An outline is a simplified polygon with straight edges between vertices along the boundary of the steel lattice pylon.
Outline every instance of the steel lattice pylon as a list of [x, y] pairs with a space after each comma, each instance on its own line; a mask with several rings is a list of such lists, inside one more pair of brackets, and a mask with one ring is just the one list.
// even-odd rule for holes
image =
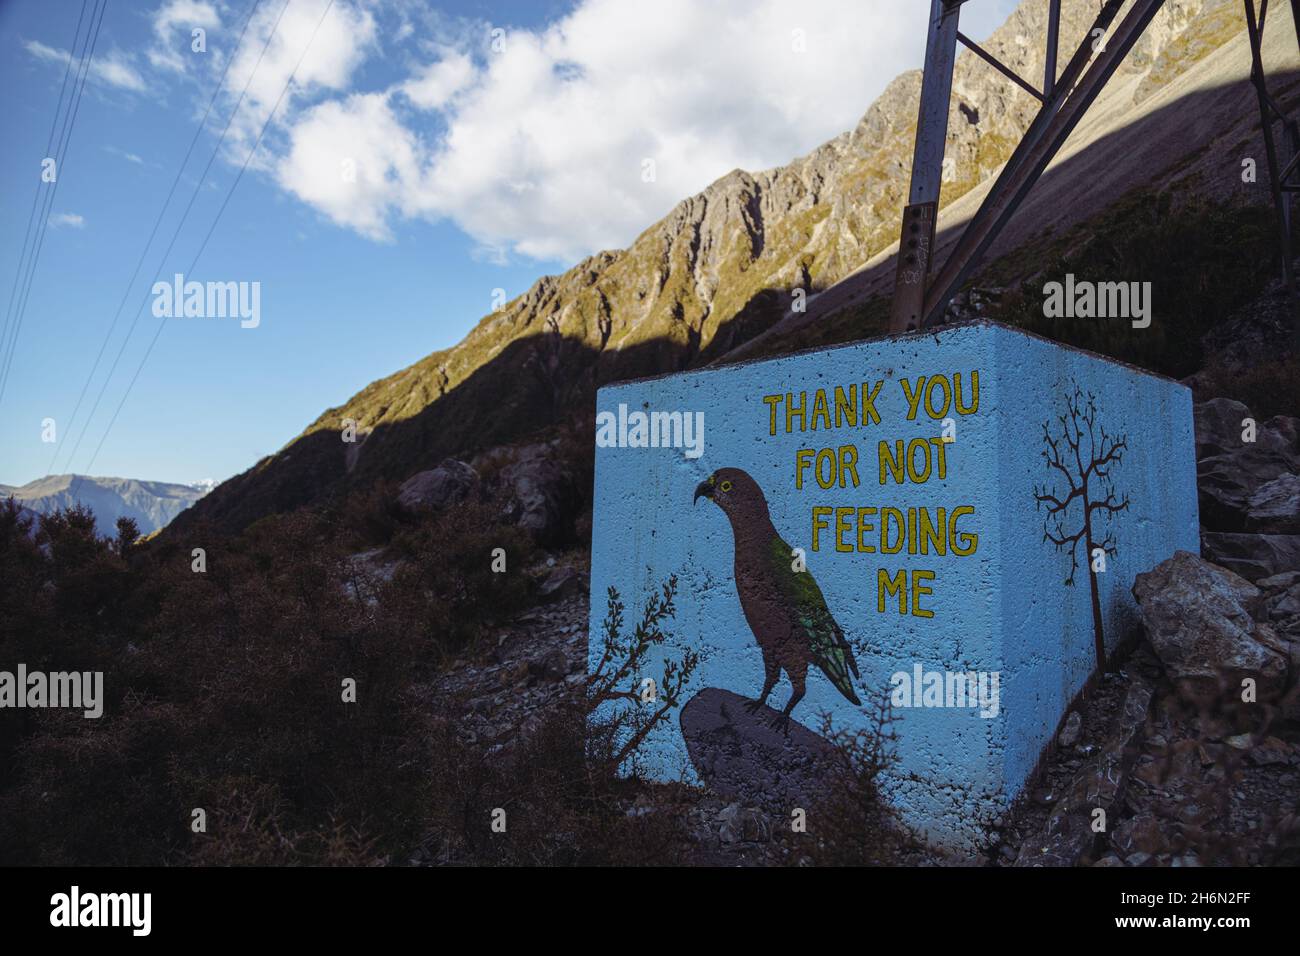
[[[1269, 93], [1262, 57], [1263, 32], [1267, 16], [1269, 0], [1261, 0], [1257, 13], [1255, 0], [1244, 0], [1247, 27], [1252, 59], [1251, 81], [1256, 91], [1261, 115], [1261, 125], [1272, 196], [1278, 223], [1284, 281], [1294, 300], [1296, 293], [1296, 284], [1292, 266], [1291, 231], [1291, 194], [1300, 190], [1300, 177], [1297, 173], [1297, 164], [1300, 159], [1300, 128]], [[1297, 45], [1300, 46], [1300, 0], [1291, 0], [1292, 17], [1297, 36]], [[1278, 143], [1274, 135], [1274, 124], [1281, 124], [1282, 132], [1281, 142], [1283, 155], [1279, 156]], [[1295, 333], [1300, 339], [1300, 324]]]
[[[903, 212], [890, 330], [896, 333], [921, 328], [940, 319], [946, 306], [1005, 225], [1162, 6], [1165, 0], [1135, 0], [1107, 43], [1097, 45], [1092, 39], [1105, 35], [1127, 0], [1105, 0], [1083, 41], [1058, 76], [1057, 68], [1061, 0], [1049, 0], [1043, 85], [1041, 91], [960, 32], [958, 25], [961, 6], [969, 0], [932, 0], [908, 205]], [[931, 272], [953, 73], [958, 41], [1041, 102], [1039, 111], [940, 270]], [[1291, 231], [1291, 193], [1300, 192], [1300, 126], [1270, 94], [1262, 59], [1262, 39], [1270, 0], [1243, 0], [1252, 59], [1251, 80], [1257, 94], [1272, 197], [1277, 216], [1284, 282], [1296, 302], [1297, 287], [1292, 266]], [[1300, 0], [1290, 0], [1298, 47], [1300, 43]], [[1275, 124], [1281, 125], [1281, 145], [1273, 133]], [[1300, 315], [1296, 316], [1296, 338], [1300, 344]]]

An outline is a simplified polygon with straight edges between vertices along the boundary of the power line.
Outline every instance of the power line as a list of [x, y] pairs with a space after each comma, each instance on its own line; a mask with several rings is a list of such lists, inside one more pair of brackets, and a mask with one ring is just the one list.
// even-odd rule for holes
[[150, 297], [152, 287], [156, 282], [185, 224], [210, 170], [220, 152], [226, 136], [238, 112], [291, 0], [286, 0], [261, 50], [257, 61], [249, 75], [242, 91], [223, 128], [215, 148], [209, 158], [168, 244], [159, 261], [158, 266], [139, 305], [121, 345], [99, 390], [90, 412], [84, 421], [73, 448], [68, 457], [66, 466], [70, 466], [86, 434], [133, 334], [144, 308]]
[[[187, 166], [219, 95], [242, 43], [248, 27], [261, 1], [253, 0], [244, 21], [236, 43], [228, 56], [220, 77], [217, 82], [204, 114], [196, 130], [142, 250], [90, 371], [82, 387], [73, 411], [60, 431], [63, 436], [71, 429], [81, 409], [87, 390], [97, 371], [111, 337], [116, 328], [129, 295]], [[63, 444], [61, 437], [54, 450], [46, 474], [53, 473], [53, 468]]]
[[[45, 183], [42, 177], [37, 182], [19, 259], [7, 308], [3, 330], [0, 334], [0, 343], [7, 342], [14, 303], [30, 248], [31, 234], [37, 207]], [[60, 116], [63, 112], [63, 101], [76, 52], [80, 39], [81, 25], [84, 20], [87, 0], [82, 0], [81, 11], [70, 47], [60, 90], [52, 118], [44, 158], [51, 158], [55, 134]], [[4, 351], [0, 349], [0, 356]]]
[[64, 122], [55, 151], [55, 177], [52, 188], [48, 192], [37, 223], [37, 235], [27, 274], [18, 298], [18, 305], [6, 350], [0, 347], [0, 355], [3, 359], [3, 367], [0, 371], [0, 400], [7, 383], [21, 328], [48, 226], [49, 217], [61, 179], [72, 132], [102, 23], [108, 0], [102, 0], [98, 21], [94, 23], [93, 33], [88, 33], [78, 77], [69, 109], [64, 116]]
[[[30, 258], [27, 273], [18, 297], [18, 305], [6, 354], [0, 349], [3, 359], [0, 363], [0, 399], [7, 383], [39, 260], [60, 180], [59, 175], [63, 170], [77, 114], [88, 76], [89, 68], [107, 7], [107, 0], [103, 0], [103, 5], [99, 7], [99, 20], [94, 24], [93, 33], [88, 33], [77, 78], [55, 149], [55, 177], [52, 189], [48, 190], [38, 219], [34, 250]], [[92, 21], [96, 12], [92, 9]]]
[[[315, 39], [324, 20], [332, 8], [335, 0], [329, 0], [283, 89], [262, 127], [258, 137], [240, 169], [199, 248], [187, 272], [192, 273], [243, 175], [261, 143], [270, 125]], [[164, 317], [153, 337], [87, 466], [86, 473], [90, 471], [110, 432], [168, 320]]]

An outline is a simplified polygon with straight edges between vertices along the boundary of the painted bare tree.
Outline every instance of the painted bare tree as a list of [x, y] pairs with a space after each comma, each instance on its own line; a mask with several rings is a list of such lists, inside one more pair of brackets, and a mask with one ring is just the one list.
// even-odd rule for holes
[[1117, 550], [1111, 525], [1113, 516], [1129, 507], [1129, 497], [1116, 498], [1112, 471], [1121, 464], [1127, 445], [1126, 435], [1111, 435], [1098, 420], [1096, 397], [1075, 384], [1065, 400], [1065, 413], [1043, 423], [1044, 458], [1049, 472], [1049, 480], [1034, 490], [1038, 508], [1045, 509], [1044, 540], [1052, 543], [1059, 552], [1068, 552], [1072, 563], [1065, 584], [1073, 587], [1080, 565], [1080, 546], [1089, 577], [1097, 669], [1104, 669], [1106, 661], [1102, 612], [1097, 575], [1099, 563], [1103, 568], [1105, 556], [1114, 556]]

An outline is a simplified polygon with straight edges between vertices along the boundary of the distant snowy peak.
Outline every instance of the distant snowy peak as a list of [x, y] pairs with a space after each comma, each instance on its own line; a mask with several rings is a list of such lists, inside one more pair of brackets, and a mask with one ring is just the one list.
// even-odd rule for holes
[[216, 482], [209, 480], [186, 484], [131, 479], [53, 474], [19, 487], [0, 485], [0, 497], [14, 497], [21, 505], [41, 515], [80, 504], [88, 507], [95, 513], [97, 530], [102, 535], [115, 536], [118, 517], [129, 517], [135, 520], [141, 534], [147, 534], [166, 526], [178, 514], [210, 491]]

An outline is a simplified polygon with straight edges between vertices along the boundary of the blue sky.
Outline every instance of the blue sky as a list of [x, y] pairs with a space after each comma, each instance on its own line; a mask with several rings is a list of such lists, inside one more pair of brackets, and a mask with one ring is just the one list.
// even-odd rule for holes
[[[853, 125], [890, 78], [922, 61], [926, 4], [920, 0], [713, 0], [423, 3], [385, 0], [260, 1], [239, 46], [235, 45], [252, 0], [109, 0], [63, 163], [0, 406], [0, 483], [21, 484], [54, 470], [186, 482], [229, 477], [283, 446], [321, 413], [374, 380], [457, 342], [492, 306], [496, 289], [513, 299], [542, 274], [561, 271], [589, 252], [625, 246], [674, 204], [735, 167], [757, 169], [785, 163]], [[0, 2], [0, 294], [9, 302], [82, 0]], [[188, 280], [260, 283], [260, 321], [155, 318], [149, 279], [186, 271], [228, 195], [229, 201]], [[133, 285], [129, 280], [214, 89], [213, 109]], [[973, 0], [962, 17], [967, 32], [983, 37], [1015, 6], [1010, 0]], [[125, 294], [125, 303], [77, 418], [71, 416]], [[191, 196], [196, 197], [169, 257], [162, 255]], [[54, 419], [58, 445], [42, 442], [44, 419]], [[205, 29], [206, 51], [191, 50], [194, 28]], [[655, 181], [642, 178], [646, 158], [655, 161]], [[247, 160], [269, 115], [265, 139]]]

